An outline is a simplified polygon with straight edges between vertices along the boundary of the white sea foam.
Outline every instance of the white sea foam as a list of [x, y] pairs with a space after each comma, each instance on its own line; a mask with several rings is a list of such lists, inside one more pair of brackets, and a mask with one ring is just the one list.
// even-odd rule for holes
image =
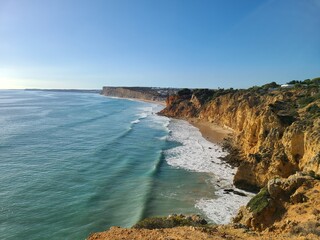
[[132, 124], [137, 124], [141, 121], [138, 119], [131, 121]]
[[141, 122], [141, 120], [146, 118], [152, 114], [152, 107], [145, 107], [141, 108], [138, 108], [138, 112], [139, 111], [136, 115], [137, 119], [136, 119], [132, 121], [131, 120], [131, 124], [137, 124]]
[[164, 107], [164, 106], [158, 104], [150, 103], [149, 103], [147, 107], [143, 107], [139, 108], [139, 111], [142, 111], [136, 115], [141, 117], [139, 119], [147, 118], [149, 120], [145, 123], [147, 124], [153, 128], [157, 129], [158, 128], [164, 129], [168, 131], [168, 126], [170, 122], [170, 119], [166, 117], [157, 115], [157, 113], [161, 111]]
[[221, 147], [210, 142], [203, 138], [199, 130], [188, 123], [188, 122], [180, 120], [172, 120], [169, 126], [171, 132], [168, 139], [170, 141], [175, 141], [181, 143], [181, 146], [170, 149], [166, 151], [166, 156], [167, 162], [171, 165], [176, 167], [180, 167], [185, 169], [199, 172], [203, 172], [214, 173], [218, 180], [228, 183], [232, 181], [232, 175], [236, 171], [222, 162], [222, 161], [218, 158], [227, 154], [222, 151]]
[[218, 197], [214, 199], [201, 199], [196, 203], [196, 207], [204, 212], [209, 219], [216, 223], [223, 224], [228, 224], [231, 220], [236, 214], [240, 206], [246, 205], [247, 203], [253, 195], [249, 193], [242, 191], [244, 193], [248, 195], [245, 197], [232, 193], [225, 194], [227, 193], [222, 189], [220, 189], [215, 193]]
[[138, 119], [143, 119], [148, 117], [150, 114], [150, 113], [146, 111], [146, 112], [139, 113], [137, 116], [140, 118]]
[[164, 136], [157, 138], [162, 141], [166, 141], [167, 140], [167, 136]]
[[169, 165], [193, 171], [211, 173], [215, 176], [212, 182], [216, 184], [217, 190], [215, 199], [201, 199], [196, 204], [197, 208], [204, 212], [205, 215], [215, 223], [228, 223], [238, 210], [240, 206], [244, 205], [249, 201], [251, 194], [246, 193], [248, 197], [243, 197], [233, 193], [225, 194], [223, 189], [228, 188], [234, 188], [232, 181], [236, 170], [223, 162], [218, 158], [226, 155], [226, 153], [222, 151], [221, 147], [210, 142], [203, 138], [199, 130], [187, 122], [182, 120], [171, 120], [169, 127], [170, 132], [168, 140], [178, 142], [182, 145], [165, 151], [166, 159]]

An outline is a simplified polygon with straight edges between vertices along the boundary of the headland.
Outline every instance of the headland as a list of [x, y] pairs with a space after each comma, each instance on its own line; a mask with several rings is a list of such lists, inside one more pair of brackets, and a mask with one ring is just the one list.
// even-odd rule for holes
[[164, 104], [168, 96], [175, 94], [179, 91], [179, 89], [169, 88], [144, 87], [116, 87], [104, 86], [101, 93], [103, 95], [111, 97], [125, 98], [145, 101], [150, 102], [154, 102], [162, 104]]

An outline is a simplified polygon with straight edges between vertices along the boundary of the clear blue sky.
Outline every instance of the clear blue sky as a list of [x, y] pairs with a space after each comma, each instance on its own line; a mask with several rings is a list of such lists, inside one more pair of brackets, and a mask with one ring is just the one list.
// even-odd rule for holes
[[117, 86], [201, 87], [216, 88], [242, 88], [274, 81], [282, 83], [295, 79], [301, 80], [320, 76], [320, 0], [86, 0], [0, 0], [0, 88], [99, 88], [104, 85]]

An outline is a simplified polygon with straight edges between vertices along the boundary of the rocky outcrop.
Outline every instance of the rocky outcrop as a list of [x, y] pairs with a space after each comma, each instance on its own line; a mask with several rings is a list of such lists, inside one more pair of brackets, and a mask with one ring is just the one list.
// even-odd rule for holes
[[320, 98], [319, 87], [306, 88], [269, 90], [263, 88], [243, 90], [196, 90], [170, 96], [167, 100], [167, 107], [159, 114], [179, 118], [198, 118], [233, 130], [232, 144], [239, 152], [240, 165], [234, 179], [234, 185], [247, 190], [256, 190], [266, 185], [269, 180], [276, 176], [287, 177], [298, 171], [313, 172], [320, 175], [319, 161], [320, 157]]
[[263, 230], [271, 232], [289, 232], [292, 234], [300, 233], [306, 235], [311, 233], [320, 236], [320, 226], [319, 222], [320, 218], [320, 201], [319, 197], [320, 189], [320, 182], [312, 177], [298, 173], [297, 173], [287, 178], [277, 178], [271, 179], [268, 183], [246, 206], [241, 208], [238, 214], [234, 219], [235, 223], [241, 224], [251, 229], [260, 231]]

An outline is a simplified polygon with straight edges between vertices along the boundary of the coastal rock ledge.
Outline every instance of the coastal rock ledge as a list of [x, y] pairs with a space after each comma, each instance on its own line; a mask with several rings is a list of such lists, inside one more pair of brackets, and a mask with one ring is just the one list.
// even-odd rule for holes
[[272, 239], [287, 240], [317, 239], [317, 235], [310, 233], [299, 236], [287, 232], [271, 231], [258, 232], [252, 231], [244, 225], [240, 224], [218, 225], [209, 225], [200, 216], [196, 215], [187, 216], [179, 214], [180, 215], [171, 215], [167, 217], [148, 218], [143, 220], [131, 228], [111, 227], [108, 231], [96, 233], [90, 235], [86, 240], [170, 240], [184, 240], [188, 239], [193, 240], [220, 240], [224, 239], [237, 240], [268, 240]]

